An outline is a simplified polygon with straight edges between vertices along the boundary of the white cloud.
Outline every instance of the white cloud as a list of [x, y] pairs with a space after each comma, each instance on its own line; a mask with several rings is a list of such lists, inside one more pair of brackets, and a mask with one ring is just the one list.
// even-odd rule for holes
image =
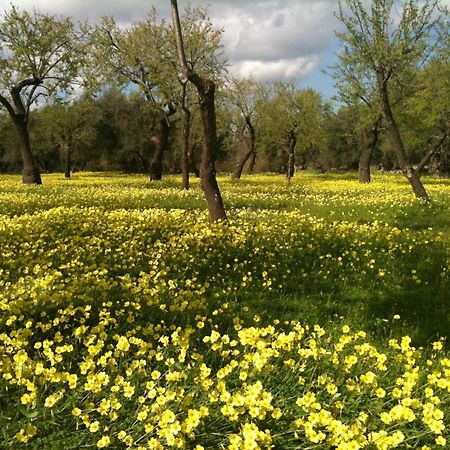
[[283, 80], [295, 82], [304, 78], [314, 70], [319, 62], [319, 56], [314, 56], [310, 57], [303, 57], [288, 59], [282, 59], [273, 61], [245, 60], [235, 63], [230, 70], [236, 75], [243, 77], [247, 77], [252, 76], [260, 81], [279, 80]]
[[[334, 37], [333, 30], [336, 23], [333, 13], [337, 5], [337, 0], [191, 0], [191, 4], [206, 6], [210, 4], [210, 13], [215, 23], [225, 30], [223, 41], [226, 53], [230, 60], [232, 72], [242, 75], [252, 74], [260, 80], [274, 79], [293, 80], [300, 81], [306, 76], [320, 63], [320, 59], [330, 51]], [[119, 21], [126, 24], [144, 17], [153, 3], [163, 16], [169, 14], [170, 0], [76, 0], [13, 0], [19, 7], [28, 9], [37, 8], [46, 12], [69, 15], [81, 19], [88, 19], [93, 22], [106, 15], [112, 15]], [[179, 0], [179, 6], [181, 11], [188, 2], [183, 0]]]

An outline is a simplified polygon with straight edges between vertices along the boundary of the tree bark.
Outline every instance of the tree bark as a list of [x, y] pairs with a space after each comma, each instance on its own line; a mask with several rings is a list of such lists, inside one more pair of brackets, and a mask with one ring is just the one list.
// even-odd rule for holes
[[204, 79], [188, 67], [185, 54], [179, 17], [177, 1], [171, 0], [173, 20], [176, 36], [178, 54], [184, 74], [189, 81], [196, 86], [198, 94], [200, 110], [201, 114], [204, 139], [200, 170], [201, 186], [205, 196], [208, 206], [209, 213], [212, 221], [226, 220], [226, 215], [221, 194], [216, 178], [216, 174], [215, 163], [217, 155], [217, 136], [215, 102], [215, 84], [212, 80]]
[[380, 74], [378, 74], [378, 82], [382, 105], [383, 110], [383, 114], [393, 142], [398, 162], [400, 169], [409, 182], [416, 197], [429, 203], [430, 199], [420, 179], [420, 175], [414, 169], [407, 159], [403, 143], [398, 126], [394, 117], [390, 103], [387, 85]]
[[28, 128], [26, 120], [23, 118], [16, 116], [14, 122], [18, 140], [18, 147], [21, 157], [23, 165], [22, 176], [22, 180], [24, 184], [34, 184], [38, 185], [42, 184], [40, 170], [36, 160], [31, 151]]
[[255, 152], [254, 150], [252, 154], [251, 153], [250, 162], [248, 168], [248, 170], [249, 174], [253, 174], [256, 162], [257, 154], [256, 150]]
[[[246, 127], [249, 132], [249, 136], [245, 136], [243, 131], [241, 136], [241, 140], [246, 148], [246, 152], [243, 156], [238, 162], [232, 175], [232, 179], [240, 179], [242, 175], [243, 170], [246, 163], [252, 155], [255, 155], [255, 142], [256, 138], [255, 135], [255, 131], [252, 123], [250, 117], [247, 116], [245, 119], [246, 123]], [[252, 170], [253, 172], [255, 156], [253, 159]]]
[[16, 86], [11, 89], [12, 104], [2, 95], [0, 95], [0, 102], [7, 110], [15, 126], [18, 140], [18, 148], [23, 163], [22, 178], [24, 184], [42, 184], [39, 166], [36, 159], [31, 152], [28, 127], [28, 114], [29, 110], [25, 107], [21, 97], [21, 90], [29, 86], [34, 86], [34, 88], [42, 84], [42, 80], [34, 78], [23, 80]]
[[168, 115], [163, 111], [161, 111], [159, 119], [159, 134], [150, 138], [155, 145], [155, 150], [150, 161], [149, 167], [150, 177], [150, 181], [158, 181], [162, 180], [162, 166], [163, 156], [166, 151], [168, 147], [170, 131], [170, 127], [168, 119]]
[[359, 182], [364, 184], [365, 183], [371, 183], [371, 175], [370, 166], [372, 158], [378, 143], [379, 135], [379, 128], [383, 117], [379, 116], [374, 123], [369, 125], [364, 131], [363, 141], [364, 140], [362, 151], [359, 162]]
[[204, 139], [200, 169], [200, 178], [201, 186], [208, 204], [209, 213], [212, 221], [222, 220], [226, 219], [226, 215], [220, 190], [216, 178], [216, 172], [215, 163], [217, 155], [217, 135], [216, 124], [215, 101], [215, 83], [209, 80], [201, 80], [202, 82], [196, 85], [199, 95], [199, 101], [204, 135]]

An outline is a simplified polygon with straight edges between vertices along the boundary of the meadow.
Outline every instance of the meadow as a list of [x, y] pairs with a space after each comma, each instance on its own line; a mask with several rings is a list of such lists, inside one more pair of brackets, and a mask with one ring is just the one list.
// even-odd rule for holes
[[0, 176], [0, 449], [69, 449], [92, 448], [132, 449], [374, 449], [406, 448], [423, 449], [450, 448], [450, 364], [448, 336], [450, 327], [450, 179], [424, 179], [433, 203], [426, 204], [414, 199], [405, 180], [400, 175], [376, 174], [371, 185], [359, 185], [354, 174], [317, 174], [301, 171], [289, 187], [283, 177], [270, 174], [249, 176], [239, 181], [219, 178], [229, 218], [225, 223], [210, 224], [197, 180], [189, 191], [180, 191], [180, 177], [168, 176], [161, 182], [149, 182], [145, 176], [81, 173], [66, 181], [59, 175], [44, 175], [44, 186], [22, 186], [18, 176]]

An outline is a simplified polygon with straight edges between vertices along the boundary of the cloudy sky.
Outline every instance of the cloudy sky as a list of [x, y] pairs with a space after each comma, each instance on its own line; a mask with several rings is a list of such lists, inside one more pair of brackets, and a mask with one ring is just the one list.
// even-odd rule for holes
[[[217, 25], [223, 27], [225, 31], [223, 42], [232, 65], [231, 69], [234, 73], [245, 76], [252, 75], [261, 80], [278, 79], [293, 81], [302, 87], [311, 86], [329, 96], [333, 94], [333, 80], [321, 71], [332, 63], [337, 46], [334, 30], [338, 25], [334, 15], [338, 0], [190, 0], [192, 5], [210, 5], [210, 13]], [[46, 12], [64, 14], [92, 21], [106, 15], [111, 15], [123, 23], [129, 23], [146, 15], [153, 3], [163, 16], [169, 13], [169, 0], [13, 0], [13, 3], [22, 8], [30, 9], [37, 8]], [[188, 0], [178, 0], [181, 11]], [[2, 6], [7, 7], [7, 0], [0, 0]]]

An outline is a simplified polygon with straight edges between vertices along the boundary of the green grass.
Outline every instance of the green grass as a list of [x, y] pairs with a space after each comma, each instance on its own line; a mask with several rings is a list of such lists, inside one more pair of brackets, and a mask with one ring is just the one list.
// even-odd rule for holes
[[[0, 421], [5, 449], [26, 448], [95, 448], [102, 433], [114, 440], [113, 448], [140, 448], [119, 442], [122, 429], [139, 442], [158, 433], [146, 432], [137, 417], [142, 408], [137, 395], [120, 397], [123, 407], [117, 416], [99, 413], [101, 401], [116, 398], [111, 388], [123, 389], [119, 377], [129, 381], [143, 397], [153, 370], [182, 372], [183, 380], [163, 381], [157, 386], [174, 391], [185, 400], [167, 402], [182, 422], [190, 409], [207, 404], [211, 411], [196, 439], [182, 448], [195, 448], [194, 441], [208, 448], [227, 448], [232, 435], [244, 436], [243, 423], [253, 422], [272, 431], [277, 448], [335, 448], [330, 444], [313, 446], [296, 421], [300, 416], [307, 420], [312, 410], [296, 406], [296, 399], [316, 389], [324, 405], [338, 403], [317, 381], [332, 373], [345, 407], [332, 413], [351, 424], [359, 414], [371, 410], [371, 430], [385, 430], [379, 415], [396, 404], [395, 382], [421, 359], [405, 340], [398, 355], [390, 349], [389, 339], [411, 336], [413, 346], [425, 346], [424, 357], [432, 359], [432, 365], [422, 364], [418, 391], [402, 393], [404, 398], [414, 397], [424, 403], [427, 374], [446, 366], [429, 348], [432, 342], [450, 335], [450, 179], [425, 179], [433, 201], [429, 206], [415, 199], [402, 176], [386, 174], [376, 176], [372, 185], [359, 185], [352, 174], [315, 174], [301, 171], [288, 187], [284, 178], [274, 174], [246, 177], [236, 182], [225, 176], [219, 178], [229, 218], [226, 223], [210, 224], [197, 179], [188, 193], [180, 190], [180, 177], [168, 176], [161, 182], [151, 182], [144, 176], [112, 174], [77, 174], [69, 181], [58, 175], [43, 175], [44, 186], [22, 186], [18, 176], [0, 177]], [[197, 383], [202, 361], [212, 370], [214, 386], [219, 386], [218, 371], [230, 365], [235, 347], [241, 379], [233, 368], [227, 382], [230, 392], [238, 396], [247, 389], [244, 373], [249, 372], [248, 383], [260, 381], [273, 394], [273, 403], [283, 411], [283, 419], [256, 419], [243, 413], [238, 422], [230, 419]], [[376, 371], [373, 360], [361, 358], [355, 370], [344, 376], [343, 363], [328, 359], [349, 331], [341, 331], [344, 324], [367, 333], [367, 342], [388, 355], [391, 366], [377, 377], [389, 393], [384, 402], [363, 386], [359, 398], [345, 388], [348, 382], [358, 382], [368, 369]], [[281, 355], [268, 360], [263, 369], [246, 369], [246, 358], [263, 357], [239, 333], [241, 327], [257, 336], [263, 347], [273, 338]], [[436, 442], [419, 421], [413, 433], [403, 422], [399, 425], [414, 447]], [[303, 353], [280, 343], [300, 324], [304, 325], [308, 337], [297, 343]], [[111, 378], [110, 384], [97, 392], [88, 386], [101, 370]], [[312, 357], [311, 340], [324, 348], [323, 358]], [[208, 339], [217, 332], [223, 340], [224, 352]], [[119, 337], [131, 340], [129, 351], [118, 348]], [[444, 388], [441, 402], [447, 415], [450, 399]], [[152, 425], [159, 428], [163, 410], [154, 412]], [[187, 360], [177, 359], [185, 342], [189, 343]], [[78, 383], [69, 389], [65, 376], [77, 375]], [[104, 427], [99, 431], [87, 431], [96, 420]], [[305, 369], [305, 385], [298, 386], [299, 373]], [[300, 427], [300, 442], [294, 437], [293, 425]], [[187, 335], [179, 342], [173, 338], [174, 332]], [[273, 331], [264, 331], [267, 325], [277, 323]], [[52, 396], [64, 391], [53, 406]], [[79, 416], [71, 414], [75, 407], [84, 412]], [[32, 424], [29, 443], [25, 432]], [[25, 396], [36, 391], [34, 400]], [[370, 432], [359, 430], [370, 440]], [[151, 351], [163, 355], [158, 360]], [[283, 361], [293, 361], [293, 369]]]

